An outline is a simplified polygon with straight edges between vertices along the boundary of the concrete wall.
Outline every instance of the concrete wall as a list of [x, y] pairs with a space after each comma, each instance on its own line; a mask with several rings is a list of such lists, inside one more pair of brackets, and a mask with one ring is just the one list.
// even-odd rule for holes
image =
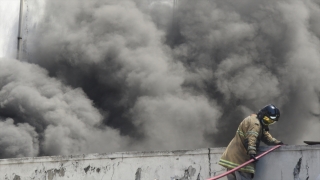
[[[63, 156], [43, 157], [6, 159], [0, 160], [0, 179], [9, 180], [106, 180], [187, 180], [203, 180], [215, 175], [222, 173], [226, 170], [217, 164], [224, 148], [210, 148], [208, 149], [202, 149], [186, 151], [145, 152], [127, 152], [104, 154], [96, 154], [69, 156]], [[255, 179], [262, 180], [318, 180], [317, 178], [320, 174], [320, 145], [312, 146], [286, 146], [272, 152], [259, 160], [257, 166], [257, 171]], [[261, 150], [264, 151], [269, 147], [262, 147]]]

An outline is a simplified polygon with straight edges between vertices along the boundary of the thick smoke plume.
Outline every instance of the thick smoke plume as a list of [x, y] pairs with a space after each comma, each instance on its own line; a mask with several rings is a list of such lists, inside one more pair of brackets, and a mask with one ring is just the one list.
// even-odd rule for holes
[[88, 99], [84, 92], [79, 88], [74, 89], [67, 86], [55, 79], [48, 77], [47, 71], [36, 65], [34, 65], [12, 59], [1, 59], [0, 62], [0, 85], [1, 89], [0, 93], [1, 121], [0, 126], [2, 127], [0, 145], [1, 143], [1, 155], [5, 157], [47, 155], [64, 154], [86, 152], [88, 153], [92, 151], [101, 152], [108, 150], [112, 151], [118, 149], [121, 143], [125, 143], [125, 139], [120, 137], [119, 132], [107, 127], [99, 128], [101, 122], [102, 116], [97, 109], [93, 107], [92, 101]]
[[[180, 0], [176, 1], [93, 0], [46, 1], [41, 13], [31, 6], [39, 6], [38, 0], [26, 0], [29, 8], [24, 57], [24, 62], [11, 59], [1, 59], [0, 74], [0, 125], [6, 129], [1, 137], [13, 138], [0, 140], [1, 157], [50, 155], [135, 150], [168, 150], [226, 146], [233, 136], [240, 121], [245, 117], [256, 112], [266, 104], [273, 103], [281, 109], [281, 117], [279, 123], [271, 127], [271, 134], [288, 144], [302, 144], [302, 140], [318, 140], [320, 123], [319, 119], [320, 61], [320, 3], [315, 0], [300, 1], [296, 0], [271, 1], [259, 0], [247, 0], [231, 1], [227, 0], [205, 1]], [[38, 14], [36, 23], [32, 21], [32, 14]]]

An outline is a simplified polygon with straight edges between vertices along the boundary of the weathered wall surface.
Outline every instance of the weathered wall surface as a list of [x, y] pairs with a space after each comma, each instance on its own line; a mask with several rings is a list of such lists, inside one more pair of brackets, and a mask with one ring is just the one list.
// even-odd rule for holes
[[[32, 158], [28, 158], [6, 159], [0, 160], [0, 179], [9, 180], [156, 180], [203, 180], [215, 175], [222, 173], [226, 170], [216, 163], [225, 148], [211, 148], [209, 149], [201, 149], [189, 151], [143, 152], [130, 152], [103, 154], [95, 154], [71, 156], [42, 157]], [[285, 146], [269, 154], [258, 161], [255, 179], [264, 180], [316, 180], [320, 173], [320, 146]], [[262, 147], [261, 150], [265, 151], [268, 147]]]

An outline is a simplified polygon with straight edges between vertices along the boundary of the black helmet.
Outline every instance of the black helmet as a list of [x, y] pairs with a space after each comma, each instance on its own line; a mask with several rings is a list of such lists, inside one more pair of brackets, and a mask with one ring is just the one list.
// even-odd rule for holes
[[257, 115], [259, 120], [264, 124], [262, 125], [268, 125], [272, 124], [277, 121], [279, 120], [280, 114], [280, 110], [275, 106], [271, 104], [269, 104], [260, 110]]

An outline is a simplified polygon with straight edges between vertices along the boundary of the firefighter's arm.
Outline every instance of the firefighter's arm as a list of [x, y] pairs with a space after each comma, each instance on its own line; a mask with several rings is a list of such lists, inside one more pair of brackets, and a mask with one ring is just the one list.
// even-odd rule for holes
[[246, 133], [247, 143], [248, 141], [247, 151], [249, 155], [256, 154], [257, 152], [256, 146], [257, 138], [259, 134], [258, 131], [259, 133], [259, 128], [260, 128], [258, 123], [254, 123], [256, 124], [251, 125]]
[[262, 142], [263, 142], [267, 145], [274, 145], [283, 144], [282, 142], [272, 137], [272, 136], [267, 130], [263, 129], [262, 140], [261, 138]]

